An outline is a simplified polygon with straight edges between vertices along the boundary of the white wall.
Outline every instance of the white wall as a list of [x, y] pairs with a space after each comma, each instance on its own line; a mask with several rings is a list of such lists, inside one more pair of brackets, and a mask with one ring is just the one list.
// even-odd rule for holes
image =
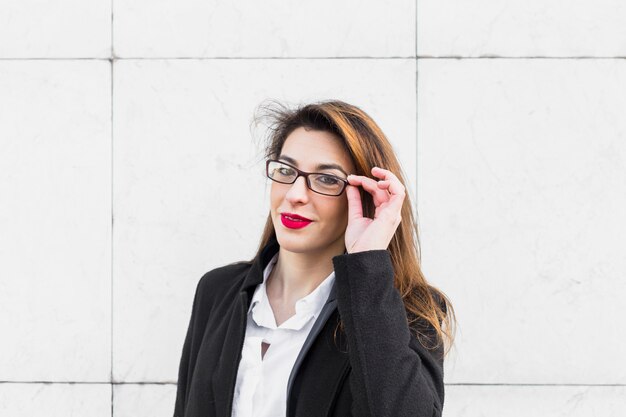
[[429, 280], [450, 296], [460, 319], [456, 345], [446, 362], [445, 417], [626, 416], [626, 328], [618, 320], [626, 315], [626, 258], [623, 254], [626, 199], [626, 5], [616, 0], [558, 2], [554, 0], [520, 2], [441, 0], [359, 2], [322, 0], [315, 2], [196, 1], [3, 0], [0, 4], [0, 364], [0, 416], [172, 416], [178, 364], [196, 282], [208, 269], [252, 256], [268, 209], [268, 186], [249, 124], [255, 108], [266, 97], [293, 104], [336, 97], [360, 106], [377, 120], [396, 148], [417, 201], [424, 270]]

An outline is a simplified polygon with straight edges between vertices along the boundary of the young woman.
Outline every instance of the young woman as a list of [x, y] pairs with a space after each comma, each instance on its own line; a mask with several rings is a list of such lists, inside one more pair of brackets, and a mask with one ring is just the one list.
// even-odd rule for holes
[[249, 261], [234, 263], [208, 271], [197, 284], [189, 325], [180, 362], [174, 417], [245, 417], [307, 416], [440, 417], [444, 401], [443, 363], [445, 342], [452, 344], [453, 309], [445, 294], [428, 284], [420, 268], [417, 229], [401, 169], [390, 143], [375, 122], [361, 109], [340, 101], [325, 101], [290, 110], [280, 106], [266, 108], [272, 122], [266, 151], [265, 175], [271, 180], [269, 213], [257, 254]]

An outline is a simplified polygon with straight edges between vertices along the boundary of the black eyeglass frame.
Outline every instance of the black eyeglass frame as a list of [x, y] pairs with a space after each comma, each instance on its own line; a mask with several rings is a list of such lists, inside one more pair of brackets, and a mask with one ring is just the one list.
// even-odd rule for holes
[[[283, 184], [292, 184], [301, 176], [305, 176], [305, 182], [308, 188], [312, 191], [318, 194], [329, 196], [338, 197], [342, 195], [346, 188], [349, 183], [348, 181], [342, 178], [332, 174], [323, 173], [315, 172], [307, 172], [300, 170], [296, 167], [290, 164], [280, 160], [272, 159], [268, 159], [266, 162], [266, 176], [273, 181]], [[322, 193], [318, 191], [313, 190], [310, 182], [309, 175], [322, 175], [331, 177], [335, 178], [339, 180], [344, 184], [342, 189], [339, 194], [328, 194]], [[278, 181], [270, 177], [269, 172], [269, 164], [272, 162], [276, 162], [288, 166], [293, 169], [298, 173], [292, 182], [286, 182]]]

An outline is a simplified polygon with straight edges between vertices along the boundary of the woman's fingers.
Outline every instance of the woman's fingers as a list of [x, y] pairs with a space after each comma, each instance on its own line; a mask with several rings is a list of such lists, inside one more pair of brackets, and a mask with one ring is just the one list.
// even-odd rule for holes
[[359, 219], [363, 217], [361, 197], [358, 189], [356, 186], [348, 185], [346, 188], [346, 193], [348, 200], [348, 211], [351, 218]]
[[373, 196], [375, 206], [378, 206], [387, 201], [389, 201], [390, 194], [386, 190], [379, 186], [379, 182], [373, 179], [363, 176], [355, 175], [351, 175], [348, 177], [351, 185], [357, 186], [361, 186], [368, 192]]
[[390, 193], [389, 203], [389, 207], [399, 215], [397, 216], [401, 219], [400, 214], [405, 196], [405, 188], [395, 174], [388, 170], [377, 167], [372, 167], [372, 174], [389, 182], [387, 189]]
[[405, 188], [395, 174], [388, 170], [377, 167], [372, 167], [372, 174], [389, 182], [388, 188], [390, 193], [395, 194], [405, 194]]
[[377, 184], [379, 188], [387, 190], [389, 193], [388, 189], [390, 185], [389, 181], [385, 180], [381, 180], [380, 182], [379, 180]]

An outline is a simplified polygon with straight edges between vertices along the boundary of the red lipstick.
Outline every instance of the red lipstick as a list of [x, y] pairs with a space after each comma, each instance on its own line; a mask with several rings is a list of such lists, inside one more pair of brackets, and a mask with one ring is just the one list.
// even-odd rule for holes
[[311, 220], [299, 215], [291, 213], [281, 213], [281, 221], [286, 228], [297, 229], [302, 228], [306, 226], [312, 222]]

